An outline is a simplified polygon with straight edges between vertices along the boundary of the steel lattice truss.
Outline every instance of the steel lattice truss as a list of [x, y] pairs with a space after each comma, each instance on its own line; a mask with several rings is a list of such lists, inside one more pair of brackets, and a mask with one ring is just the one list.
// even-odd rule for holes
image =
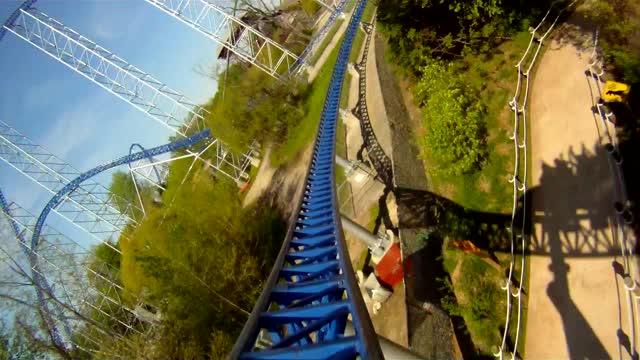
[[[337, 206], [335, 182], [335, 138], [342, 85], [353, 40], [367, 0], [359, 1], [344, 38], [332, 76], [322, 112], [320, 125], [305, 183], [305, 190], [297, 211], [297, 217], [289, 231], [266, 285], [236, 343], [230, 357], [243, 360], [256, 359], [383, 359], [381, 351], [350, 263]], [[345, 327], [349, 317], [353, 322], [356, 334], [351, 336], [345, 334]]]
[[[138, 109], [176, 133], [185, 136], [193, 131], [195, 126], [202, 121], [204, 110], [184, 96], [150, 75], [130, 64], [116, 55], [34, 8], [20, 8], [14, 20], [5, 24], [4, 28], [114, 95]], [[247, 153], [240, 156], [230, 153], [222, 142], [216, 139], [216, 151], [212, 153], [214, 159], [209, 165], [237, 182], [248, 179], [248, 170], [254, 149], [250, 149]]]
[[[126, 200], [116, 197], [106, 188], [93, 180], [84, 183], [62, 201], [54, 211], [91, 235], [99, 241], [112, 237], [117, 237], [118, 233], [129, 223], [135, 223], [135, 214], [143, 210], [130, 204]], [[81, 172], [68, 164], [5, 123], [0, 120], [0, 158], [15, 169], [54, 195]]]
[[298, 56], [293, 53], [239, 19], [226, 13], [218, 6], [203, 0], [144, 0], [150, 4], [184, 23], [208, 37], [234, 54], [241, 59], [254, 65], [273, 77], [278, 78], [294, 72], [299, 64]]
[[27, 10], [20, 10], [20, 14], [11, 26], [6, 26], [8, 30], [105, 89], [128, 102], [138, 109], [146, 113], [173, 131], [185, 135], [190, 121], [195, 117], [199, 117], [197, 105], [176, 91], [171, 89], [161, 82], [90, 40], [43, 13], [32, 8]]
[[[325, 24], [320, 30], [313, 38], [300, 56], [300, 64], [306, 64], [310, 55], [314, 52], [317, 46], [319, 45], [336, 22], [337, 18], [343, 15], [344, 8], [349, 0], [342, 0], [336, 5], [337, 0], [333, 2], [333, 7], [329, 7], [329, 6], [319, 1], [322, 4], [334, 10], [328, 20]], [[297, 70], [298, 73], [303, 70], [304, 66], [300, 66]]]
[[[140, 332], [144, 327], [143, 321], [137, 317], [135, 311], [127, 307], [120, 296], [124, 291], [123, 287], [112, 280], [114, 275], [120, 271], [97, 259], [91, 259], [91, 249], [67, 237], [51, 226], [44, 226], [40, 235], [41, 241], [37, 250], [30, 248], [30, 244], [23, 239], [32, 236], [32, 230], [36, 222], [36, 217], [14, 202], [6, 204], [5, 214], [17, 229], [19, 246], [38, 260], [30, 269], [49, 285], [45, 286], [52, 292], [46, 294], [46, 303], [54, 305], [61, 309], [61, 314], [51, 314], [53, 319], [62, 326], [61, 315], [75, 327], [82, 323], [89, 325], [85, 330], [74, 334], [81, 337], [88, 343], [98, 348], [99, 344], [95, 337], [107, 335], [107, 330], [95, 326], [88, 320], [93, 317], [102, 317], [124, 329], [118, 336], [123, 337], [129, 332]], [[13, 259], [19, 259], [21, 255], [5, 242], [0, 247], [5, 255]], [[73, 339], [64, 339], [72, 344]], [[94, 278], [92, 282], [88, 281], [90, 277]], [[92, 350], [80, 348], [86, 351]], [[7, 261], [6, 257], [2, 260]]]

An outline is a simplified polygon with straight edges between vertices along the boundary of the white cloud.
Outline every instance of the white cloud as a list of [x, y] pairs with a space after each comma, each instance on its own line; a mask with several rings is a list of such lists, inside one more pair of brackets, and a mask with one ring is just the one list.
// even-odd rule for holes
[[96, 136], [97, 125], [104, 120], [104, 110], [107, 105], [102, 96], [93, 96], [88, 98], [80, 103], [75, 104], [64, 111], [52, 121], [52, 125], [48, 130], [42, 144], [55, 155], [68, 162], [72, 152]]
[[93, 33], [95, 33], [97, 37], [108, 40], [111, 40], [121, 36], [122, 34], [119, 32], [114, 31], [114, 27], [106, 23], [102, 23], [101, 21], [93, 22]]
[[36, 109], [45, 107], [52, 103], [54, 97], [53, 95], [60, 91], [60, 83], [59, 79], [50, 78], [49, 80], [31, 85], [26, 92], [24, 97], [22, 98], [24, 106], [29, 109]]

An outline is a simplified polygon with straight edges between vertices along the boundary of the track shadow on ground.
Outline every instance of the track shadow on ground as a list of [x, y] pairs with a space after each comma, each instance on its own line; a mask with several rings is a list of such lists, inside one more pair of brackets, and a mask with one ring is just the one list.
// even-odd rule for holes
[[[584, 146], [576, 150], [570, 147], [566, 155], [561, 155], [551, 164], [543, 164], [540, 179], [540, 185], [527, 193], [527, 201], [531, 216], [531, 224], [526, 224], [532, 241], [529, 245], [532, 253], [547, 254], [551, 261], [549, 268], [553, 275], [553, 280], [548, 284], [546, 292], [561, 318], [570, 359], [583, 359], [588, 358], [599, 359], [609, 358], [609, 354], [589, 323], [572, 298], [568, 278], [571, 268], [565, 259], [579, 257], [611, 257], [620, 255], [620, 242], [615, 231], [611, 231], [616, 222], [611, 195], [615, 188], [613, 172], [615, 163], [604, 149], [599, 145], [588, 151]], [[620, 329], [618, 335], [622, 346], [626, 335]], [[614, 262], [613, 274], [617, 273]], [[531, 231], [533, 227], [539, 231]]]
[[[451, 280], [442, 263], [443, 237], [447, 236], [456, 239], [473, 239], [474, 244], [485, 249], [502, 250], [508, 241], [505, 227], [512, 216], [504, 214], [486, 213], [470, 210], [450, 200], [428, 191], [397, 187], [394, 191], [398, 205], [399, 227], [404, 232], [436, 231], [440, 236], [432, 236], [414, 251], [407, 251], [404, 259], [407, 288], [408, 309], [412, 322], [409, 326], [416, 327], [425, 326], [434, 327], [441, 326], [442, 298], [455, 299], [450, 287], [443, 286], [442, 279]], [[465, 359], [476, 359], [481, 357], [474, 345], [463, 318], [459, 316], [450, 316], [452, 327], [456, 340]], [[433, 331], [433, 336], [440, 336], [444, 338], [432, 339], [424, 345], [429, 348], [434, 358], [447, 358], [447, 354], [442, 352], [449, 346], [442, 346], [443, 342], [450, 341], [441, 331]], [[433, 305], [435, 309], [429, 316], [420, 306], [425, 303]], [[431, 341], [439, 341], [441, 344], [430, 344]]]
[[[522, 219], [523, 206], [527, 207], [529, 221], [523, 224], [520, 220], [514, 223], [514, 229], [518, 234], [523, 227], [530, 240], [527, 244], [527, 253], [549, 257], [551, 261], [549, 269], [553, 274], [553, 280], [547, 285], [547, 295], [561, 316], [570, 356], [575, 359], [592, 358], [608, 358], [608, 353], [571, 297], [568, 275], [570, 270], [566, 258], [609, 257], [620, 255], [620, 240], [611, 229], [613, 206], [610, 194], [614, 189], [612, 161], [609, 154], [599, 145], [592, 149], [569, 149], [567, 156], [561, 156], [551, 164], [543, 164], [539, 185], [520, 198], [515, 219]], [[433, 229], [442, 236], [460, 240], [471, 240], [476, 246], [491, 253], [510, 251], [510, 234], [511, 214], [490, 213], [471, 210], [429, 191], [402, 188], [394, 190], [398, 204], [400, 229]], [[422, 248], [410, 254], [405, 260], [409, 272], [407, 288], [410, 293], [408, 298], [418, 302], [428, 302], [438, 305], [445, 294], [436, 280], [448, 276], [441, 263], [442, 241], [437, 239], [427, 241]], [[465, 358], [476, 357], [470, 338]], [[466, 342], [463, 334], [455, 334], [462, 348]], [[621, 347], [630, 335], [620, 331]], [[430, 273], [429, 277], [414, 277], [420, 281], [412, 281], [413, 274]], [[464, 327], [464, 320], [452, 318], [452, 322], [461, 321]], [[535, 227], [539, 229], [538, 235], [532, 231]]]

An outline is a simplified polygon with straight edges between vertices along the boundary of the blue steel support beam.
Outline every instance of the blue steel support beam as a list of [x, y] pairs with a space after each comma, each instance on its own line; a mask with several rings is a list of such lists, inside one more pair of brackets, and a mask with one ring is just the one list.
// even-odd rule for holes
[[[334, 161], [335, 157], [335, 139], [341, 90], [353, 41], [367, 0], [359, 0], [340, 48], [321, 115], [321, 119], [312, 157], [306, 177], [304, 193], [297, 209], [298, 218], [291, 226], [272, 271], [260, 296], [231, 353], [230, 358], [247, 360], [258, 359], [298, 360], [303, 359], [354, 359], [373, 360], [384, 359], [351, 266], [342, 229], [336, 194]], [[355, 335], [345, 335], [345, 326], [350, 316], [355, 328]], [[270, 344], [265, 348], [260, 348], [265, 342]], [[259, 337], [268, 339], [259, 342]]]

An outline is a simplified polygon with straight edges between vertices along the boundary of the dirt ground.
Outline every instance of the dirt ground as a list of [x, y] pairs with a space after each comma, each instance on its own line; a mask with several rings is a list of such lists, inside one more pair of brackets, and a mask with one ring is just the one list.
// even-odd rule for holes
[[270, 154], [270, 149], [268, 148], [263, 155], [258, 173], [247, 194], [243, 201], [243, 206], [248, 206], [258, 201], [262, 201], [269, 205], [274, 205], [281, 210], [287, 219], [291, 217], [296, 207], [291, 204], [296, 204], [302, 192], [307, 169], [312, 152], [312, 143], [293, 161], [281, 168], [276, 168], [272, 167], [269, 160]]
[[629, 322], [628, 294], [624, 290], [621, 279], [615, 270], [620, 259], [620, 234], [616, 227], [613, 206], [615, 195], [610, 158], [603, 149], [601, 125], [592, 112], [592, 95], [589, 81], [586, 75], [591, 49], [582, 47], [571, 42], [554, 40], [540, 61], [533, 83], [530, 112], [532, 159], [532, 190], [533, 234], [531, 248], [527, 332], [524, 356], [531, 359], [580, 359], [631, 358], [628, 350], [633, 334]]

